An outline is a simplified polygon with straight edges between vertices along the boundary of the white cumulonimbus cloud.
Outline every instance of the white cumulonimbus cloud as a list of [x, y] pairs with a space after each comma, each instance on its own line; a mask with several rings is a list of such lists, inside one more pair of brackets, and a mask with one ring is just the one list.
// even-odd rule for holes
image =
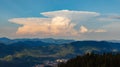
[[[77, 11], [63, 10], [61, 10], [59, 11], [44, 12], [39, 14], [41, 14], [47, 18], [15, 18], [9, 19], [9, 21], [14, 23], [22, 25], [18, 28], [18, 29], [16, 33], [20, 35], [37, 35], [52, 36], [78, 36], [85, 33], [98, 32], [106, 32], [106, 31], [101, 29], [97, 30], [88, 29], [86, 26], [81, 24], [82, 23], [84, 23], [81, 21], [97, 17], [98, 16], [100, 16], [100, 14], [95, 12], [81, 11]], [[77, 29], [76, 26], [79, 24], [78, 23], [82, 25], [78, 26], [81, 29]], [[91, 30], [93, 31], [90, 31]]]
[[88, 29], [86, 27], [82, 26], [80, 28], [80, 33], [84, 33], [88, 32]]

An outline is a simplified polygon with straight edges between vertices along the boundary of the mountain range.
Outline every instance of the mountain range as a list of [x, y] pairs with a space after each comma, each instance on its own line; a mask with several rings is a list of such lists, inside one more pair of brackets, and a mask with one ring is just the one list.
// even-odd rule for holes
[[42, 39], [36, 38], [31, 39], [27, 38], [17, 39], [10, 39], [5, 37], [1, 37], [3, 38], [0, 38], [0, 41], [1, 43], [10, 44], [18, 42], [22, 42], [29, 41], [35, 42], [38, 41], [36, 42], [40, 41], [46, 43], [59, 44], [61, 44], [73, 42], [76, 40], [70, 40], [64, 39], [60, 39], [46, 38]]
[[[84, 54], [93, 52], [98, 54], [107, 53], [120, 53], [120, 44], [119, 42], [107, 41], [77, 41], [73, 40], [57, 39], [50, 38], [42, 39], [37, 38], [31, 39], [14, 39], [4, 38], [0, 38], [0, 66], [2, 67], [5, 67], [7, 63], [8, 64], [9, 64], [12, 66], [10, 67], [26, 67], [26, 66], [27, 65], [31, 64], [31, 66], [27, 66], [28, 67], [31, 67], [37, 63], [41, 64], [43, 62], [47, 60], [53, 60], [61, 58], [72, 58], [78, 55], [84, 55]], [[5, 64], [3, 66], [1, 66], [1, 64]], [[12, 64], [14, 65], [12, 65], [10, 64]], [[9, 65], [7, 66], [8, 67]]]
[[39, 50], [41, 55], [45, 55], [43, 54], [46, 53], [41, 51], [45, 51], [48, 53], [48, 57], [49, 55], [51, 56], [55, 55], [57, 56], [66, 55], [66, 56], [70, 54], [74, 55], [87, 53], [90, 52], [102, 53], [107, 52], [119, 52], [120, 50], [120, 43], [117, 41], [77, 41], [73, 40], [57, 39], [50, 38], [42, 39], [37, 38], [31, 39], [10, 39], [3, 37], [4, 38], [0, 38], [0, 50], [3, 51], [5, 51], [0, 54], [2, 55], [2, 53], [4, 53], [8, 55], [9, 53], [14, 54], [15, 52], [19, 52], [18, 53], [23, 51], [26, 50], [30, 51], [35, 50]]

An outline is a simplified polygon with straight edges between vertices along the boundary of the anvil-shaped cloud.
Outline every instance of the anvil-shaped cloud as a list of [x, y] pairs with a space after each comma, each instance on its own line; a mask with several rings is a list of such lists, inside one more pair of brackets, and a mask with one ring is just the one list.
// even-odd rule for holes
[[83, 24], [84, 22], [83, 21], [89, 20], [97, 17], [101, 15], [100, 14], [95, 12], [81, 11], [77, 11], [63, 10], [61, 10], [59, 11], [44, 12], [39, 14], [41, 14], [45, 17], [40, 18], [42, 17], [38, 18], [17, 18], [9, 19], [9, 21], [14, 23], [22, 25], [18, 28], [18, 29], [16, 33], [20, 35], [29, 35], [27, 34], [31, 35], [52, 36], [78, 36], [85, 33], [97, 32], [95, 33], [102, 32], [106, 32], [105, 30], [99, 29], [89, 29], [84, 25]]

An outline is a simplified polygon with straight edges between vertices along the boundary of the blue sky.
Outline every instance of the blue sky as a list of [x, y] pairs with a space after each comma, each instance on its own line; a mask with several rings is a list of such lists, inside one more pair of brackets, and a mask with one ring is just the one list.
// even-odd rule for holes
[[[116, 35], [120, 34], [120, 32], [119, 32], [116, 30], [119, 26], [115, 28], [114, 27], [115, 25], [119, 25], [120, 24], [119, 21], [120, 10], [119, 8], [120, 4], [120, 0], [0, 0], [0, 37], [4, 37], [17, 38], [22, 37], [24, 38], [26, 36], [26, 38], [37, 37], [44, 38], [44, 37], [61, 38], [61, 37], [63, 38], [84, 39], [96, 39], [100, 40], [107, 39], [118, 39], [120, 38]], [[70, 36], [62, 35], [57, 34], [51, 35], [41, 35], [43, 36], [37, 35], [32, 35], [30, 34], [29, 36], [23, 35], [16, 34], [16, 33], [19, 29], [21, 27], [20, 23], [12, 23], [9, 21], [7, 20], [18, 18], [33, 18], [37, 17], [41, 18], [42, 17], [48, 17], [48, 15], [46, 16], [46, 13], [44, 12], [50, 12], [52, 13], [54, 11], [61, 11], [57, 13], [59, 13], [66, 12], [63, 10], [68, 10], [67, 13], [68, 11], [71, 15], [71, 11], [76, 12], [74, 11], [86, 11], [90, 13], [93, 12], [99, 13], [101, 15], [97, 17], [100, 17], [100, 19], [107, 18], [107, 20], [111, 18], [108, 17], [112, 17], [113, 18], [109, 21], [104, 21], [92, 20], [88, 22], [106, 22], [104, 23], [92, 23], [92, 25], [88, 23], [87, 22], [89, 21], [79, 20], [83, 23], [77, 24], [80, 25], [81, 26], [75, 26], [77, 29], [77, 31], [79, 27], [85, 30], [86, 33], [83, 34], [79, 33], [80, 35], [75, 36], [69, 35]], [[104, 32], [100, 33], [90, 32], [89, 33], [87, 32], [89, 29], [90, 27], [90, 31], [93, 31], [93, 29], [96, 29], [97, 25], [100, 29], [100, 30]], [[63, 15], [62, 17], [56, 17], [56, 14], [55, 16], [56, 18], [55, 19], [63, 19], [67, 20], [68, 16], [63, 18]], [[96, 18], [96, 15], [94, 18], [92, 16], [92, 19], [97, 19]], [[105, 32], [104, 30], [101, 30], [101, 28], [105, 30], [109, 32]], [[54, 19], [55, 18], [53, 17], [49, 17], [52, 19]], [[74, 19], [68, 19], [71, 20], [76, 20]], [[41, 13], [45, 13], [45, 14], [39, 14]], [[94, 31], [98, 31], [99, 30], [94, 30]], [[23, 26], [25, 25], [23, 24], [22, 24]], [[102, 27], [99, 27], [100, 25]], [[60, 20], [59, 22], [61, 23]], [[109, 22], [111, 23], [106, 23]], [[117, 23], [112, 23], [115, 22]], [[86, 12], [82, 12], [84, 13]], [[16, 19], [18, 20], [20, 19]], [[76, 21], [78, 22], [78, 20]], [[110, 29], [111, 27], [111, 31]]]

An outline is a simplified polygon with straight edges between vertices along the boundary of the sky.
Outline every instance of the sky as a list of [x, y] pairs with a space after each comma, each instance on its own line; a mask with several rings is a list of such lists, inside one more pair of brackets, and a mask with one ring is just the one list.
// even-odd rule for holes
[[120, 40], [120, 16], [120, 0], [0, 0], [0, 37], [17, 38], [47, 38], [66, 39], [87, 40]]

